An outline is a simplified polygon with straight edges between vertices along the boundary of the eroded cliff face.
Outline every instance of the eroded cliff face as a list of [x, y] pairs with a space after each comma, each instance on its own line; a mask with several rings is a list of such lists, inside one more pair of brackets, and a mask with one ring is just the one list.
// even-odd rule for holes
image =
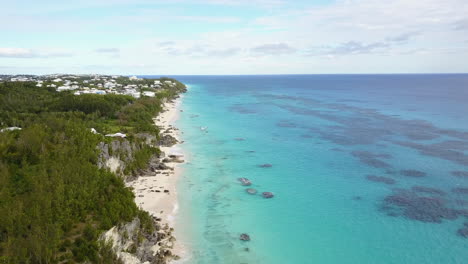
[[164, 153], [157, 151], [149, 157], [143, 166], [134, 171], [127, 170], [129, 165], [133, 164], [137, 158], [138, 152], [142, 150], [142, 148], [147, 147], [172, 146], [177, 143], [177, 140], [168, 133], [168, 131], [164, 131], [161, 135], [159, 139], [156, 136], [148, 134], [137, 134], [134, 140], [131, 141], [127, 139], [116, 139], [108, 143], [101, 141], [97, 147], [99, 151], [98, 161], [97, 164], [99, 168], [106, 168], [127, 180], [133, 180], [140, 175], [154, 174], [156, 170], [164, 170], [169, 168], [160, 161], [164, 157]]
[[136, 217], [133, 221], [123, 225], [114, 227], [102, 235], [101, 239], [106, 242], [112, 244], [112, 247], [117, 256], [126, 264], [165, 264], [180, 257], [172, 254], [171, 250], [175, 241], [173, 234], [172, 236], [173, 229], [169, 228], [167, 224], [163, 225], [159, 223], [160, 219], [156, 218], [153, 218], [154, 231], [149, 232], [141, 226], [140, 219]]
[[102, 142], [101, 141], [97, 147], [100, 153], [98, 159], [98, 168], [107, 168], [118, 175], [123, 177], [123, 172], [125, 171], [126, 165], [134, 160], [134, 153], [141, 148], [135, 143], [131, 143], [128, 139], [116, 139], [109, 143]]
[[[133, 221], [114, 227], [101, 235], [101, 240], [111, 244], [114, 252], [121, 261], [126, 264], [165, 264], [180, 257], [173, 255], [172, 250], [175, 239], [172, 234], [173, 230], [166, 224], [161, 223], [161, 219], [153, 216], [152, 219], [153, 231], [149, 231], [143, 227], [139, 218], [135, 218]], [[174, 169], [164, 164], [170, 161], [177, 160], [177, 157], [165, 157], [165, 154], [159, 151], [151, 155], [148, 161], [140, 168], [130, 173], [126, 169], [134, 163], [139, 151], [148, 146], [166, 146], [175, 144], [176, 140], [172, 137], [163, 135], [158, 141], [156, 137], [148, 134], [142, 134], [133, 139], [115, 139], [108, 143], [100, 142], [97, 147], [99, 151], [98, 162], [99, 168], [106, 168], [115, 173], [126, 181], [131, 181], [142, 175], [149, 176], [155, 176], [165, 171]]]

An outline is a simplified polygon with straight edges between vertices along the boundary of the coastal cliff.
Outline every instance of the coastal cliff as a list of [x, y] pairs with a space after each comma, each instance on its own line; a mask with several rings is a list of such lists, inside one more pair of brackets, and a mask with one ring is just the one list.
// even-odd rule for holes
[[[131, 139], [123, 138], [115, 139], [109, 142], [100, 142], [97, 147], [99, 154], [97, 164], [99, 168], [107, 169], [119, 176], [130, 186], [140, 178], [145, 178], [149, 177], [158, 179], [170, 176], [175, 168], [168, 165], [172, 163], [181, 163], [180, 157], [170, 154], [166, 154], [161, 148], [166, 150], [179, 142], [174, 133], [177, 129], [168, 124], [159, 122], [165, 118], [158, 115], [153, 120], [157, 128], [157, 133], [143, 133], [135, 134]], [[138, 216], [131, 221], [115, 226], [100, 236], [100, 240], [108, 244], [119, 260], [126, 264], [140, 264], [147, 263], [164, 264], [180, 258], [173, 250], [176, 239], [173, 234], [173, 229], [163, 215], [155, 216], [156, 212], [148, 211], [150, 218], [145, 225]], [[161, 103], [163, 107], [161, 112], [168, 114], [167, 103], [174, 103], [173, 99], [178, 99], [178, 94], [172, 98], [165, 98]], [[168, 186], [164, 183], [164, 190], [157, 190], [154, 185], [148, 188], [153, 194], [158, 193], [169, 195]], [[160, 201], [154, 205], [160, 209], [167, 208], [168, 201]], [[140, 191], [145, 189], [132, 189], [137, 198], [146, 196]]]
[[173, 229], [166, 224], [160, 224], [161, 219], [153, 217], [152, 229], [148, 230], [142, 224], [138, 217], [132, 221], [112, 228], [101, 236], [100, 239], [111, 244], [112, 249], [120, 260], [126, 264], [138, 264], [142, 263], [161, 264], [165, 264], [172, 260], [178, 259], [179, 257], [171, 252], [176, 238], [172, 235]]
[[[160, 135], [160, 128], [154, 125], [154, 119], [163, 109], [164, 102], [172, 100], [185, 91], [185, 86], [173, 79], [163, 78], [156, 80], [131, 80], [127, 77], [95, 76], [66, 76], [60, 79], [73, 78], [70, 82], [94, 84], [126, 81], [120, 88], [108, 88], [110, 94], [90, 94], [82, 87], [83, 94], [56, 90], [47, 83], [53, 83], [44, 76], [44, 87], [39, 87], [33, 82], [10, 82], [0, 83], [0, 128], [17, 127], [0, 131], [0, 243], [0, 263], [164, 263], [177, 257], [170, 250], [174, 241], [171, 228], [159, 217], [144, 210], [136, 203], [134, 190], [128, 183], [142, 176], [147, 176], [166, 166], [160, 159], [164, 157], [159, 146], [169, 139]], [[142, 96], [127, 96], [123, 85], [137, 87]], [[149, 88], [153, 91], [144, 94]]]
[[[148, 134], [138, 135], [135, 140], [117, 139], [108, 143], [104, 142], [100, 142], [97, 147], [99, 151], [98, 166], [109, 170], [123, 178], [127, 183], [131, 183], [141, 177], [151, 177], [166, 176], [173, 168], [165, 164], [172, 161], [179, 162], [177, 158], [173, 157], [167, 157], [165, 153], [160, 151], [159, 147], [169, 147], [173, 145], [178, 141], [166, 131], [163, 135], [153, 136]], [[152, 215], [149, 222], [144, 225], [139, 217], [135, 217], [132, 221], [115, 226], [100, 236], [100, 240], [108, 243], [117, 257], [125, 264], [140, 264], [147, 263], [164, 264], [180, 258], [172, 252], [176, 239], [173, 234], [173, 228], [165, 221], [160, 217]], [[148, 165], [140, 167], [134, 165], [142, 152], [151, 154], [144, 159]], [[148, 149], [152, 150], [148, 152], [144, 152]]]

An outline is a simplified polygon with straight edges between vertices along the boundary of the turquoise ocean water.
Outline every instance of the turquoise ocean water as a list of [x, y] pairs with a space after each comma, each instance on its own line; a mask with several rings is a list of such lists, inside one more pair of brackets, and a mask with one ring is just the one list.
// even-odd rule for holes
[[[468, 221], [468, 75], [278, 75], [274, 76], [173, 76], [191, 86], [183, 98], [182, 113], [177, 125], [183, 132], [183, 148], [190, 157], [179, 185], [180, 212], [177, 222], [185, 227], [180, 230], [192, 253], [191, 263], [211, 264], [226, 263], [437, 263], [468, 263], [468, 238], [463, 237]], [[238, 180], [239, 176], [248, 178], [259, 192], [270, 191], [276, 196], [270, 199], [248, 194]], [[241, 233], [250, 234], [251, 241], [245, 242], [238, 240]], [[264, 169], [260, 164], [272, 164]]]

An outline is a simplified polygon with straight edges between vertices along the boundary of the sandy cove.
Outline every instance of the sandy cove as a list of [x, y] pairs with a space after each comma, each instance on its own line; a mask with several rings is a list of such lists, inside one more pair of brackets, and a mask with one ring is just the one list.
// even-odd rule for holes
[[[127, 186], [133, 187], [136, 198], [135, 199], [136, 204], [142, 209], [148, 212], [152, 215], [162, 219], [162, 224], [167, 223], [170, 227], [174, 228], [175, 222], [175, 218], [179, 208], [178, 203], [178, 199], [176, 186], [181, 174], [182, 169], [179, 162], [169, 162], [164, 164], [175, 169], [169, 170], [159, 171], [157, 176], [149, 176], [142, 175], [135, 180], [127, 183]], [[180, 147], [180, 133], [173, 125], [180, 115], [180, 111], [181, 97], [173, 101], [163, 104], [163, 111], [154, 119], [155, 125], [159, 127], [161, 132], [168, 130], [168, 134], [177, 139], [179, 143], [171, 147], [160, 147], [161, 151], [165, 153], [165, 156], [173, 155], [180, 156], [179, 160], [184, 160], [182, 149]], [[184, 259], [187, 254], [182, 244], [178, 240], [173, 248], [172, 253], [178, 255]], [[161, 192], [156, 192], [157, 189]]]

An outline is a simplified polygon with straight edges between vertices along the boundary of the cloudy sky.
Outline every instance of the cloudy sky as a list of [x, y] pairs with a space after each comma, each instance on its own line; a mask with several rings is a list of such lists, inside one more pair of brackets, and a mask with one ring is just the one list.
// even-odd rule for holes
[[366, 73], [403, 73], [468, 72], [468, 0], [462, 0], [285, 0], [83, 0], [77, 1], [51, 0], [0, 0], [1, 11], [0, 22], [0, 74], [23, 73], [45, 74], [52, 73], [154, 74], [211, 74]]

